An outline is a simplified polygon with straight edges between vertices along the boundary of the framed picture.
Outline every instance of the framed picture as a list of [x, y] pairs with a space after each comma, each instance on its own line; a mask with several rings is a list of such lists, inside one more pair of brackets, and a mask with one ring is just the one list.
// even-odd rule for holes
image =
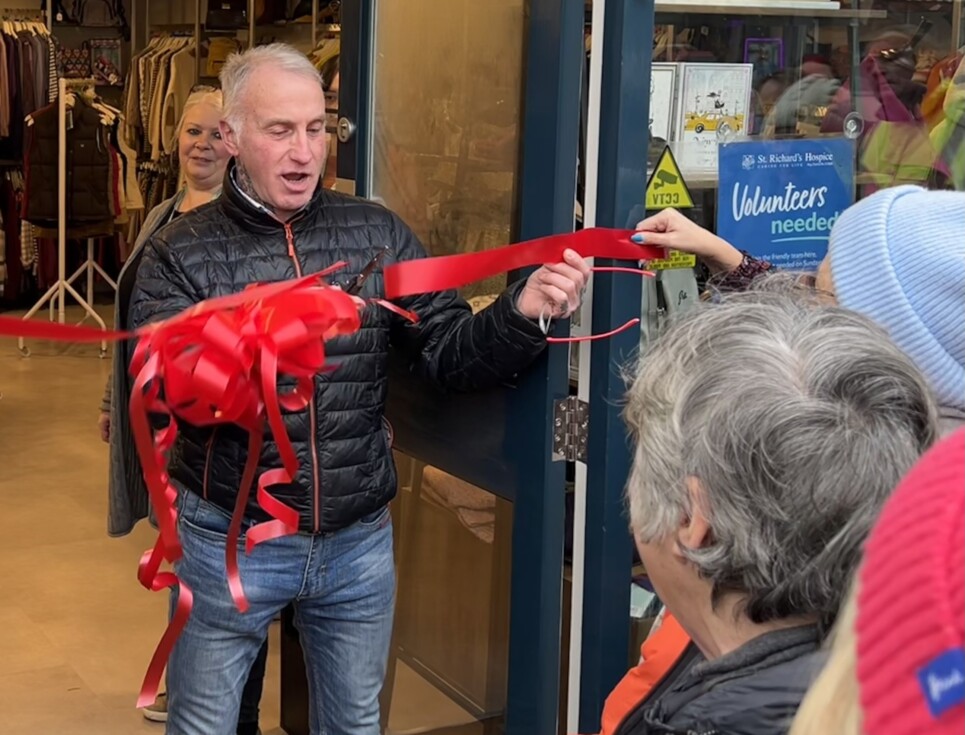
[[683, 63], [679, 74], [676, 113], [677, 162], [684, 171], [717, 172], [717, 150], [720, 142], [746, 135], [749, 123], [753, 68], [751, 64]]
[[92, 39], [86, 43], [90, 56], [90, 75], [94, 77], [100, 85], [123, 86], [124, 80], [122, 71], [121, 44], [119, 39]]
[[784, 68], [784, 53], [783, 40], [779, 38], [747, 38], [744, 42], [744, 62], [753, 65], [752, 85], [755, 89], [767, 78]]
[[679, 65], [672, 63], [654, 63], [651, 70], [649, 126], [651, 140], [658, 139], [667, 142], [674, 140], [675, 128], [674, 110], [676, 98], [676, 89]]

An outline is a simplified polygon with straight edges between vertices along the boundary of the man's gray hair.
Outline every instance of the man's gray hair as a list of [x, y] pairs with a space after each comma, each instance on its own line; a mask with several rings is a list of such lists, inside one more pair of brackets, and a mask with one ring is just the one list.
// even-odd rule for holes
[[230, 55], [224, 65], [219, 76], [224, 96], [224, 118], [236, 132], [240, 132], [245, 116], [245, 97], [248, 83], [253, 72], [260, 67], [269, 66], [279, 71], [297, 74], [317, 82], [321, 88], [322, 82], [320, 73], [304, 53], [285, 43], [274, 43], [266, 45], [253, 47], [243, 52]]
[[712, 584], [714, 602], [727, 592], [742, 595], [745, 614], [756, 623], [799, 616], [816, 616], [825, 628], [832, 624], [860, 556], [862, 545], [885, 499], [905, 473], [937, 437], [937, 412], [925, 378], [880, 328], [855, 312], [777, 293], [761, 292], [724, 296], [722, 303], [703, 305], [685, 315], [651, 346], [635, 372], [624, 415], [637, 445], [627, 491], [633, 532], [644, 544], [667, 538], [692, 514], [686, 478], [696, 478], [704, 488], [712, 540], [707, 547], [683, 553]]

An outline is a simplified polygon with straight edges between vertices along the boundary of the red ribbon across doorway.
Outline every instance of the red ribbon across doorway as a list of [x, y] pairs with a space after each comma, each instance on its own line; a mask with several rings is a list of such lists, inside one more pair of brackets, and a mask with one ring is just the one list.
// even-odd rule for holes
[[[150, 591], [177, 588], [179, 603], [150, 663], [136, 704], [142, 708], [155, 700], [168, 657], [191, 612], [192, 592], [172, 571], [160, 571], [164, 563], [173, 564], [181, 557], [174, 489], [167, 471], [167, 457], [176, 442], [179, 420], [200, 427], [232, 422], [249, 431], [248, 455], [230, 526], [225, 550], [228, 585], [236, 607], [244, 613], [248, 608], [238, 566], [238, 543], [251, 489], [255, 483], [266, 424], [278, 448], [282, 466], [264, 471], [257, 479], [257, 502], [272, 520], [252, 526], [245, 534], [246, 554], [265, 541], [298, 532], [298, 513], [270, 493], [272, 485], [292, 483], [299, 464], [283, 423], [281, 410], [302, 411], [311, 399], [314, 375], [327, 369], [325, 341], [359, 331], [364, 302], [324, 283], [324, 278], [344, 265], [339, 263], [323, 272], [290, 281], [249, 287], [239, 294], [204, 301], [178, 315], [133, 332], [113, 331], [0, 317], [0, 335], [71, 342], [137, 340], [130, 370], [135, 379], [129, 407], [133, 435], [159, 530], [156, 546], [142, 554], [137, 579]], [[406, 261], [384, 268], [385, 298], [371, 301], [414, 322], [419, 317], [390, 302], [394, 299], [458, 287], [519, 268], [560, 261], [566, 248], [583, 256], [638, 261], [663, 257], [661, 250], [632, 243], [626, 230], [591, 229], [572, 234], [552, 236], [483, 252]], [[280, 374], [294, 380], [293, 388], [280, 391], [277, 382]]]
[[509, 246], [472, 253], [433, 257], [428, 259], [407, 261], [387, 266], [384, 270], [385, 298], [391, 300], [407, 296], [459, 288], [468, 284], [517, 269], [562, 261], [565, 249], [572, 249], [585, 258], [595, 257], [631, 261], [655, 260], [664, 257], [662, 249], [630, 242], [632, 231], [601, 228], [590, 228], [574, 233], [548, 236]]

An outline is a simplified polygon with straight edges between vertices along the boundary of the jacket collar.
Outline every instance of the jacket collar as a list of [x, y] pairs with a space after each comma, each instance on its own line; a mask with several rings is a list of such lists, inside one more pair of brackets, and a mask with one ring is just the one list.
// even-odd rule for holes
[[[285, 224], [277, 219], [270, 209], [244, 191], [238, 183], [236, 162], [232, 158], [226, 171], [220, 200], [227, 215], [244, 226], [247, 230], [265, 233], [274, 233]], [[304, 207], [289, 220], [293, 227], [303, 218], [303, 214], [316, 206], [322, 192], [321, 178], [312, 198]]]
[[[761, 722], [768, 720], [783, 707], [795, 710], [825, 658], [820, 652], [820, 633], [816, 624], [769, 632], [750, 641], [731, 653], [714, 660], [696, 662], [661, 696], [643, 711], [641, 720], [645, 725], [642, 730], [630, 729], [631, 733], [724, 732], [732, 731], [724, 724], [735, 718], [747, 718], [747, 711], [761, 707], [761, 716], [748, 724], [743, 732], [768, 735], [776, 730], [761, 726]], [[724, 684], [737, 679], [744, 680], [740, 686], [717, 690]], [[772, 686], [770, 670], [774, 670], [780, 686]]]

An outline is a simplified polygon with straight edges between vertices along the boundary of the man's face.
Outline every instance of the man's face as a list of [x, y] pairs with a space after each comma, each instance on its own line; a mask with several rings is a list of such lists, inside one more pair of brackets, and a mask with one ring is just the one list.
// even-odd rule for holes
[[325, 104], [322, 86], [308, 77], [267, 66], [256, 69], [250, 77], [242, 104], [243, 122], [240, 134], [223, 122], [225, 143], [230, 153], [235, 156], [248, 175], [257, 197], [273, 210], [280, 220], [286, 221], [309, 202], [318, 184], [326, 159]]

